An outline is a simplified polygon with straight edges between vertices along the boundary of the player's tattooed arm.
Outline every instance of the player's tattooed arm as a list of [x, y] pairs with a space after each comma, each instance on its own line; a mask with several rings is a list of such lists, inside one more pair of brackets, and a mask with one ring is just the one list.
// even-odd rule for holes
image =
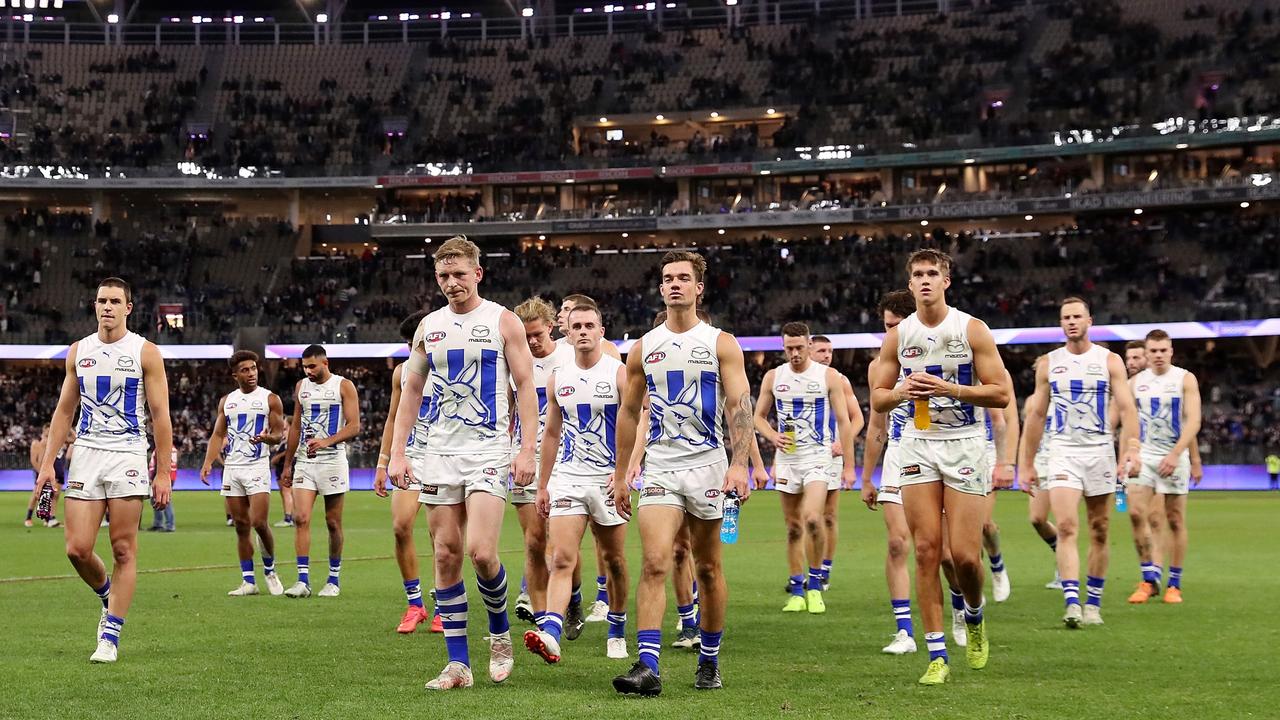
[[749, 393], [742, 393], [729, 414], [732, 449], [732, 464], [745, 467], [749, 462], [751, 455], [751, 446], [754, 442], [754, 428], [751, 399]]

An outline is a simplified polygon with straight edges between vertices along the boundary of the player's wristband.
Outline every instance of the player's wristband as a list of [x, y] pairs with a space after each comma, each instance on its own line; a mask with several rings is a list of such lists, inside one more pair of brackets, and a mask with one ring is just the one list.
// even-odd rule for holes
[[382, 470], [384, 471], [388, 469], [388, 467], [389, 466], [380, 464], [376, 466], [377, 471], [378, 470]]

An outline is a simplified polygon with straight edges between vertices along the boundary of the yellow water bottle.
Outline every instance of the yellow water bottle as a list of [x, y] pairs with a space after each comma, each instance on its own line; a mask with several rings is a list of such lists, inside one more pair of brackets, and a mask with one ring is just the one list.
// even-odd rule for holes
[[914, 427], [918, 430], [922, 431], [929, 430], [931, 426], [929, 404], [928, 399], [918, 399], [914, 401]]
[[789, 454], [794, 453], [796, 445], [796, 434], [795, 425], [791, 423], [784, 423], [783, 428], [783, 434], [789, 444], [784, 448], [783, 452]]

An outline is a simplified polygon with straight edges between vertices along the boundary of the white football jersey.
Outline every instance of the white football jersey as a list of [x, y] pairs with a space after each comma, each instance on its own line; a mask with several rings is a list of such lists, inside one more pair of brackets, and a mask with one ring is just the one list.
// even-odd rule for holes
[[723, 420], [724, 400], [716, 344], [721, 330], [701, 322], [684, 333], [675, 333], [664, 324], [648, 332], [641, 340], [645, 355], [643, 365], [651, 410], [646, 450], [647, 465], [651, 470], [668, 471], [705, 466], [727, 461], [725, 428]]
[[1182, 430], [1184, 401], [1183, 386], [1187, 370], [1171, 365], [1165, 373], [1158, 375], [1151, 369], [1144, 370], [1133, 378], [1134, 393], [1139, 412], [1141, 436], [1141, 449], [1142, 453], [1167, 455], [1177, 443]]
[[[898, 324], [898, 359], [905, 377], [914, 372], [925, 372], [951, 383], [967, 386], [979, 385], [967, 331], [971, 315], [949, 306], [947, 314], [938, 326], [930, 328], [921, 323], [915, 312]], [[906, 424], [902, 431], [904, 437], [943, 439], [954, 439], [983, 436], [983, 429], [979, 420], [977, 406], [954, 398], [934, 397], [929, 400], [930, 426], [928, 430], [915, 429], [914, 421]], [[908, 414], [914, 419], [915, 404], [908, 402]]]
[[794, 451], [778, 457], [786, 457], [788, 461], [807, 461], [831, 457], [830, 445], [835, 441], [836, 418], [830, 404], [826, 373], [828, 368], [816, 362], [809, 362], [808, 367], [801, 373], [794, 372], [788, 362], [774, 369], [774, 382], [772, 390], [775, 400], [778, 431], [794, 439]]
[[[406, 445], [406, 457], [420, 457], [426, 454], [427, 441], [431, 427], [429, 419], [432, 397], [425, 389], [419, 406], [416, 419], [410, 430]], [[408, 380], [409, 371], [401, 368], [400, 388], [403, 393]]]
[[[887, 446], [896, 446], [902, 437], [904, 428], [912, 422], [911, 401], [904, 401], [890, 411], [886, 417]], [[899, 384], [903, 381], [905, 376], [900, 370], [897, 383]]]
[[105, 450], [146, 454], [148, 450], [146, 426], [148, 419], [142, 364], [142, 350], [146, 340], [133, 332], [128, 332], [115, 343], [103, 343], [96, 333], [81, 339], [77, 346], [76, 369], [80, 398], [80, 417], [76, 429], [75, 446]]
[[1108, 405], [1112, 392], [1107, 360], [1112, 353], [1104, 347], [1095, 344], [1079, 355], [1069, 352], [1065, 346], [1051, 351], [1048, 356], [1047, 369], [1051, 394], [1049, 446], [1051, 450], [1095, 450], [1114, 446], [1113, 434], [1108, 422]]
[[431, 429], [427, 442], [427, 452], [438, 455], [462, 455], [491, 454], [510, 451], [510, 410], [508, 397], [509, 377], [500, 320], [505, 308], [485, 299], [477, 308], [465, 314], [457, 314], [447, 305], [433, 312], [423, 319], [419, 330], [428, 364], [426, 383], [432, 398], [428, 419]]
[[301, 433], [300, 446], [296, 457], [298, 462], [307, 463], [331, 462], [344, 455], [346, 450], [346, 442], [318, 450], [314, 457], [308, 457], [305, 451], [305, 443], [311, 439], [323, 439], [336, 435], [345, 424], [341, 391], [342, 377], [332, 373], [324, 383], [316, 383], [304, 377], [300, 383], [298, 401], [300, 407]]
[[227, 435], [224, 460], [224, 465], [230, 467], [267, 466], [270, 456], [270, 447], [263, 443], [254, 444], [251, 439], [266, 432], [269, 424], [269, 399], [274, 394], [261, 386], [250, 393], [243, 393], [237, 387], [224, 398], [223, 409]]
[[[547, 408], [547, 384], [552, 374], [562, 368], [575, 364], [575, 350], [567, 344], [555, 343], [553, 351], [544, 358], [533, 357], [533, 382], [537, 396], [539, 425], [537, 433], [536, 448], [540, 454], [543, 433], [545, 429]], [[517, 452], [522, 441], [522, 429], [518, 415], [515, 415], [513, 447]], [[510, 384], [514, 388], [514, 379]]]
[[555, 469], [557, 475], [576, 478], [588, 478], [603, 482], [616, 468], [616, 434], [618, 410], [621, 398], [621, 389], [617, 384], [617, 373], [623, 363], [608, 355], [602, 354], [600, 359], [592, 368], [584, 369], [579, 367], [573, 358], [568, 365], [557, 368], [551, 389], [560, 408], [563, 421], [560, 446]]

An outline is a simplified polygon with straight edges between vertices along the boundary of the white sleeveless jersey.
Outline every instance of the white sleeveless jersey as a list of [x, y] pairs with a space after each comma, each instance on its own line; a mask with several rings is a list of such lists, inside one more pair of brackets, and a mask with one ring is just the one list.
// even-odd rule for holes
[[[967, 329], [971, 316], [955, 308], [948, 308], [947, 314], [937, 327], [930, 328], [921, 323], [915, 312], [898, 325], [898, 356], [904, 377], [914, 372], [926, 372], [951, 383], [966, 386], [975, 386], [980, 384], [975, 372], [972, 348], [969, 343]], [[902, 431], [903, 437], [938, 439], [951, 439], [982, 437], [983, 433], [976, 406], [952, 398], [937, 397], [929, 399], [930, 425], [928, 430], [916, 430], [913, 421], [906, 424]], [[908, 402], [908, 415], [914, 419], [916, 403]]]
[[1066, 451], [1077, 450], [1099, 451], [1114, 446], [1113, 435], [1107, 419], [1111, 392], [1108, 358], [1112, 353], [1104, 347], [1094, 344], [1085, 353], [1073, 354], [1064, 346], [1049, 352], [1047, 369], [1051, 394], [1049, 449]]
[[1044, 430], [1037, 449], [1035, 458], [1047, 457], [1049, 448], [1049, 444], [1051, 436], [1051, 429], [1053, 417], [1051, 410], [1046, 416], [1044, 426]]
[[646, 454], [650, 470], [665, 471], [701, 467], [727, 461], [725, 428], [723, 420], [724, 402], [716, 344], [721, 330], [700, 322], [685, 333], [674, 333], [665, 324], [648, 332], [641, 340], [645, 356], [643, 364], [651, 409]]
[[447, 456], [504, 453], [510, 450], [510, 410], [508, 398], [509, 377], [500, 322], [504, 307], [485, 299], [477, 308], [466, 314], [457, 314], [447, 305], [429, 314], [421, 323], [420, 331], [428, 363], [426, 383], [432, 398], [428, 419], [431, 429], [427, 442], [428, 453]]
[[318, 384], [304, 377], [300, 383], [298, 401], [300, 408], [301, 430], [300, 446], [296, 458], [299, 463], [319, 463], [332, 462], [345, 455], [346, 443], [318, 450], [314, 457], [308, 457], [305, 451], [305, 443], [311, 439], [323, 439], [336, 435], [345, 424], [341, 391], [342, 376], [331, 373], [327, 381]]
[[81, 447], [146, 455], [148, 451], [146, 426], [148, 418], [142, 366], [142, 350], [146, 340], [133, 332], [128, 332], [115, 343], [103, 343], [95, 333], [84, 338], [77, 345], [76, 368], [80, 397], [80, 412], [75, 445]]
[[785, 458], [789, 462], [831, 458], [830, 444], [835, 440], [834, 424], [836, 419], [829, 400], [829, 390], [826, 375], [827, 367], [811, 361], [803, 372], [795, 373], [788, 362], [774, 369], [773, 389], [778, 431], [794, 439], [795, 447], [792, 453], [779, 454], [778, 459]]
[[263, 387], [258, 387], [253, 391], [247, 394], [237, 389], [227, 395], [222, 406], [227, 430], [224, 465], [229, 467], [260, 466], [267, 467], [271, 448], [264, 443], [254, 444], [251, 439], [267, 431], [269, 418], [269, 400], [273, 393]]
[[[912, 422], [911, 401], [904, 401], [890, 411], [886, 416], [887, 446], [896, 446], [901, 439], [905, 427]], [[896, 385], [901, 383], [906, 376], [900, 371]]]
[[[544, 358], [533, 357], [533, 382], [537, 398], [539, 423], [536, 442], [537, 452], [540, 452], [543, 433], [545, 429], [547, 408], [547, 384], [552, 374], [562, 368], [573, 365], [575, 361], [575, 351], [571, 346], [561, 343], [556, 343], [552, 352]], [[517, 452], [522, 441], [522, 430], [518, 414], [515, 415], [513, 449]], [[510, 385], [515, 386], [513, 378]]]
[[[427, 440], [431, 426], [428, 418], [430, 413], [432, 396], [425, 389], [418, 409], [416, 419], [410, 430], [406, 445], [406, 457], [420, 457], [425, 455]], [[409, 371], [401, 369], [400, 387], [402, 394], [407, 383]]]
[[1142, 453], [1167, 455], [1177, 443], [1182, 430], [1184, 401], [1183, 386], [1187, 370], [1171, 365], [1163, 375], [1157, 375], [1150, 369], [1144, 370], [1133, 378], [1134, 393], [1139, 412], [1141, 435], [1141, 449]]
[[593, 479], [603, 483], [616, 467], [616, 434], [618, 410], [621, 398], [621, 389], [617, 384], [617, 372], [623, 363], [608, 355], [602, 354], [600, 359], [591, 369], [580, 368], [574, 360], [556, 370], [553, 391], [560, 408], [563, 421], [560, 449], [557, 458], [556, 473], [568, 477]]

